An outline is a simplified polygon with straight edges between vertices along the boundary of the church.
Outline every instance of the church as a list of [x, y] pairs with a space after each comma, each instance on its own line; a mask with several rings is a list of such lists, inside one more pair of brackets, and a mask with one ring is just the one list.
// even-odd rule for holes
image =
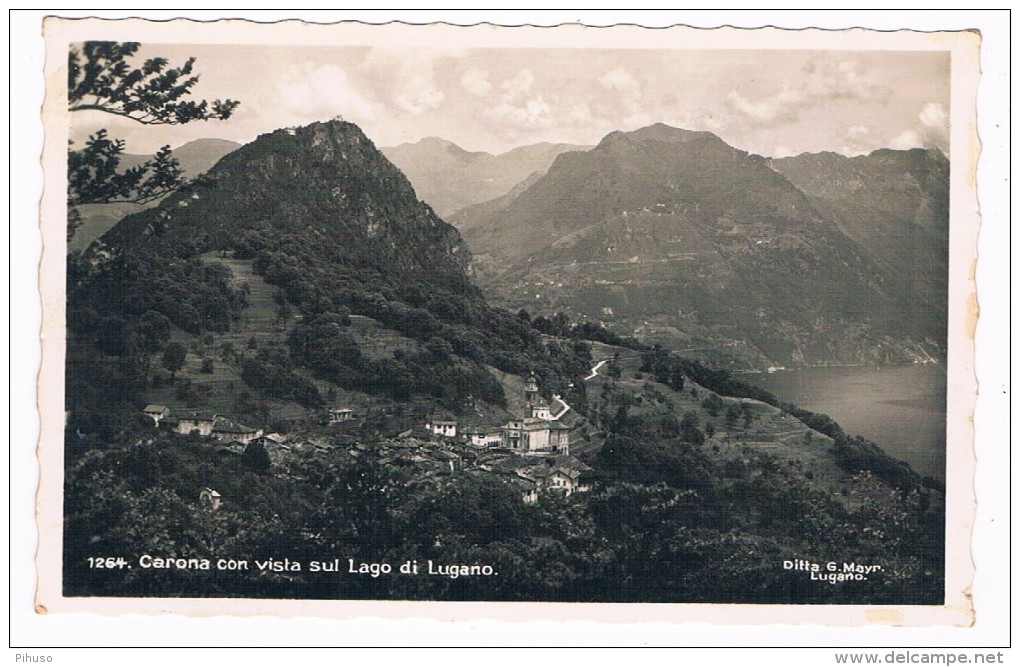
[[503, 426], [501, 432], [502, 446], [519, 453], [536, 455], [555, 454], [568, 455], [571, 428], [561, 423], [553, 417], [549, 406], [541, 399], [536, 378], [533, 373], [525, 382], [524, 395], [528, 411], [527, 416], [512, 420]]

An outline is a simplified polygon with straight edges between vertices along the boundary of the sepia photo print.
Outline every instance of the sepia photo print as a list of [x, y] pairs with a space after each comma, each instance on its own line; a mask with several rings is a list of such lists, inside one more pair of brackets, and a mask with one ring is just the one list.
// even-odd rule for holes
[[[48, 19], [46, 29], [44, 335], [38, 604], [54, 611], [313, 614], [416, 614], [416, 603], [521, 603], [583, 617], [613, 604], [630, 618], [803, 619], [832, 623], [969, 623], [974, 301], [977, 38], [971, 33], [746, 30], [337, 24]], [[512, 605], [489, 604], [485, 617], [514, 613]], [[473, 608], [453, 605], [446, 614], [471, 618]]]

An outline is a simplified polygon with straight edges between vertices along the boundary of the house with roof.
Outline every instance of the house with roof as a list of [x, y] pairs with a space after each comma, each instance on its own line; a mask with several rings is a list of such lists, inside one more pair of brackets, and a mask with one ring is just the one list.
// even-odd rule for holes
[[199, 501], [202, 506], [215, 510], [219, 508], [222, 500], [222, 497], [220, 493], [208, 487], [202, 489], [199, 495]]
[[498, 427], [492, 427], [488, 428], [480, 427], [468, 427], [463, 429], [461, 433], [464, 438], [474, 446], [484, 448], [501, 447], [503, 442], [502, 429]]
[[145, 415], [153, 419], [155, 425], [158, 427], [161, 420], [169, 416], [170, 414], [170, 409], [166, 406], [158, 404], [149, 404], [144, 407], [143, 412]]
[[349, 421], [354, 418], [354, 410], [350, 408], [330, 408], [327, 414], [329, 424], [331, 425]]
[[457, 436], [457, 421], [453, 420], [431, 420], [424, 426], [431, 434], [443, 437], [450, 437], [452, 438]]
[[562, 455], [548, 458], [541, 464], [530, 466], [518, 470], [518, 475], [535, 482], [538, 493], [558, 493], [568, 497], [574, 493], [582, 493], [590, 491], [593, 484], [592, 469], [581, 461], [571, 456]]
[[243, 444], [247, 444], [261, 434], [262, 431], [236, 423], [221, 417], [217, 417], [210, 431], [210, 433], [214, 438], [223, 442], [235, 442]]
[[200, 435], [205, 436], [211, 435], [217, 415], [205, 413], [192, 413], [183, 415], [178, 418], [177, 432], [186, 435], [196, 432]]
[[534, 417], [512, 420], [502, 427], [502, 446], [522, 454], [569, 454], [569, 445], [570, 427], [556, 422]]
[[270, 454], [271, 458], [275, 461], [288, 452], [292, 451], [292, 448], [288, 441], [287, 437], [278, 433], [272, 433], [268, 434], [261, 434], [251, 440], [251, 443], [260, 445]]
[[533, 504], [537, 503], [539, 494], [538, 485], [535, 481], [519, 474], [509, 479], [509, 483], [514, 489], [520, 493], [522, 500], [525, 504]]
[[531, 410], [531, 417], [549, 421], [552, 420], [551, 408], [548, 404], [542, 403], [538, 403], [530, 406]]

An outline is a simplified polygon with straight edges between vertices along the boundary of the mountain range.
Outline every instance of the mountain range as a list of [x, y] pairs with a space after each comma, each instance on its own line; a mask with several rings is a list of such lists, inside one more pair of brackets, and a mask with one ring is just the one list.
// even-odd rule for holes
[[[154, 206], [156, 201], [147, 205], [121, 202], [119, 203], [82, 205], [77, 207], [83, 221], [81, 226], [68, 244], [71, 251], [82, 250], [126, 216]], [[191, 141], [173, 150], [173, 157], [178, 160], [184, 179], [194, 178], [206, 172], [224, 156], [238, 148], [240, 144], [231, 141], [213, 138], [206, 138]], [[141, 165], [152, 159], [152, 155], [124, 154], [120, 157], [119, 169], [124, 170]]]
[[916, 149], [901, 151], [884, 149], [851, 158], [833, 153], [805, 154], [773, 161], [773, 166], [806, 194], [814, 207], [868, 253], [884, 280], [886, 290], [897, 295], [902, 315], [907, 320], [930, 323], [932, 335], [937, 335], [946, 316], [949, 222], [949, 161], [939, 150]]
[[[610, 133], [595, 148], [568, 144], [534, 144], [498, 155], [465, 151], [450, 141], [432, 138], [381, 150], [369, 160], [368, 171], [407, 185], [391, 215], [406, 216], [420, 198], [436, 212], [411, 215], [453, 223], [467, 241], [440, 239], [497, 305], [600, 322], [619, 332], [684, 350], [698, 358], [735, 367], [928, 361], [943, 354], [947, 287], [949, 161], [939, 150], [882, 150], [852, 158], [828, 152], [772, 160], [735, 149], [717, 136], [658, 124], [635, 131]], [[198, 175], [238, 151], [207, 183], [235, 180], [229, 202], [215, 198], [215, 214], [203, 199], [203, 186], [188, 189], [190, 201], [172, 197], [177, 208], [143, 224], [186, 245], [214, 235], [218, 246], [261, 227], [294, 226], [328, 210], [350, 225], [324, 245], [348, 244], [366, 228], [379, 229], [372, 217], [389, 206], [394, 195], [381, 193], [372, 206], [352, 217], [349, 209], [319, 200], [335, 165], [317, 165], [307, 187], [293, 182], [283, 198], [278, 187], [259, 186], [252, 180], [295, 181], [294, 164], [276, 161], [288, 174], [281, 177], [259, 159], [268, 143], [277, 146], [288, 131], [280, 130], [239, 152], [233, 142], [211, 139], [192, 142], [174, 151], [187, 175]], [[392, 269], [408, 268], [406, 257], [438, 239], [381, 237], [356, 242], [377, 274], [386, 257]], [[72, 242], [77, 250], [140, 206], [113, 204], [84, 207], [86, 223]], [[121, 243], [139, 233], [136, 221], [109, 236]], [[123, 166], [144, 162], [145, 156], [124, 156]], [[169, 214], [195, 224], [165, 225]], [[217, 231], [208, 220], [234, 220]], [[417, 259], [433, 261], [436, 253], [425, 251]], [[408, 249], [394, 255], [394, 243]], [[234, 229], [243, 210], [245, 224]]]
[[[213, 168], [162, 200], [158, 206], [123, 218], [85, 251], [68, 282], [72, 338], [115, 354], [140, 345], [129, 340], [118, 346], [96, 337], [95, 330], [112, 327], [131, 336], [159, 317], [192, 335], [227, 332], [248, 303], [236, 272], [215, 258], [230, 259], [241, 272], [273, 287], [287, 322], [296, 310], [297, 322], [283, 340], [274, 335], [244, 359], [245, 383], [310, 408], [324, 401], [310, 376], [336, 387], [404, 400], [425, 394], [453, 411], [474, 400], [499, 408], [505, 396], [489, 367], [517, 374], [534, 371], [550, 389], [567, 392], [573, 380], [587, 372], [590, 358], [571, 348], [542, 343], [540, 333], [513, 313], [489, 307], [470, 275], [470, 255], [459, 232], [418, 199], [409, 181], [354, 124], [334, 121], [271, 132], [221, 158]], [[367, 317], [412, 341], [409, 348], [382, 357], [363, 351], [349, 328], [351, 314]]]
[[502, 196], [523, 181], [536, 174], [541, 176], [560, 153], [587, 150], [590, 146], [544, 143], [522, 146], [498, 155], [485, 152], [469, 152], [447, 140], [430, 137], [417, 142], [381, 149], [385, 156], [390, 160], [408, 177], [420, 198], [430, 204], [441, 217], [447, 219], [463, 208]]
[[[64, 591], [76, 595], [158, 595], [371, 599], [722, 602], [861, 604], [939, 604], [942, 596], [944, 506], [940, 486], [885, 455], [877, 445], [848, 435], [829, 417], [800, 409], [721, 370], [562, 315], [544, 317], [490, 306], [474, 279], [475, 266], [530, 282], [528, 289], [562, 289], [576, 304], [622, 294], [621, 313], [642, 298], [693, 311], [694, 319], [751, 338], [777, 359], [787, 326], [795, 349], [809, 349], [806, 322], [881, 322], [884, 293], [877, 263], [764, 158], [737, 151], [713, 135], [661, 127], [611, 135], [589, 152], [561, 153], [544, 176], [527, 178], [470, 228], [485, 256], [474, 260], [461, 233], [423, 202], [407, 177], [353, 124], [337, 120], [268, 133], [233, 151], [154, 207], [123, 218], [84, 252], [68, 254], [65, 418]], [[273, 569], [256, 578], [213, 577], [185, 568], [165, 570], [169, 578], [96, 575], [87, 553], [163, 553], [169, 545], [197, 561], [222, 556], [300, 560], [340, 552], [367, 564], [423, 553], [438, 563], [484, 563], [501, 577], [350, 578], [336, 586]], [[463, 440], [464, 426], [500, 430], [528, 401], [537, 430], [549, 430], [532, 381], [544, 401], [556, 398], [571, 454], [528, 456]], [[843, 550], [861, 562], [885, 564], [879, 587], [822, 586], [774, 564], [796, 558], [821, 560]], [[168, 428], [169, 419], [190, 420], [192, 410], [225, 414], [274, 435], [236, 444]], [[340, 425], [318, 422], [328, 408], [342, 405], [359, 416]], [[449, 414], [460, 433], [423, 432], [422, 424]], [[592, 473], [570, 493], [556, 479], [572, 470]], [[223, 502], [203, 509], [200, 489]]]
[[475, 256], [475, 274], [489, 296], [503, 306], [555, 312], [612, 323], [619, 331], [684, 348], [720, 362], [757, 366], [927, 361], [944, 352], [948, 210], [948, 160], [938, 151], [880, 151], [853, 159], [829, 154], [773, 160], [734, 149], [712, 133], [687, 131], [658, 124], [632, 132], [611, 132], [591, 151], [560, 154], [546, 174], [500, 199], [463, 210], [455, 218]]

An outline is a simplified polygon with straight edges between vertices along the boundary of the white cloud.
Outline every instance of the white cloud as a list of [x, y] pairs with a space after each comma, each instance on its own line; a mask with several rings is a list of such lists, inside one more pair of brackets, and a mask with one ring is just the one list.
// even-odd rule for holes
[[445, 95], [434, 80], [434, 63], [440, 58], [457, 56], [457, 52], [424, 49], [394, 50], [374, 48], [365, 56], [363, 67], [370, 71], [376, 81], [376, 86], [381, 98], [389, 98], [390, 103], [398, 109], [416, 116], [435, 109], [442, 105], [445, 99]]
[[500, 87], [504, 92], [504, 99], [508, 102], [514, 102], [518, 100], [529, 93], [535, 81], [535, 75], [528, 69], [526, 68], [519, 71], [513, 78], [505, 80]]
[[889, 141], [889, 147], [898, 150], [904, 150], [922, 147], [923, 143], [918, 133], [912, 130], [908, 130], [901, 133]]
[[873, 82], [856, 61], [842, 61], [836, 62], [816, 60], [808, 63], [802, 70], [803, 76], [794, 87], [787, 85], [780, 91], [754, 99], [747, 96], [736, 90], [730, 92], [726, 99], [728, 107], [750, 126], [775, 127], [796, 122], [804, 110], [826, 105], [835, 101], [855, 101], [861, 103], [884, 103], [893, 92], [887, 87]]
[[616, 129], [628, 131], [649, 125], [657, 121], [661, 121], [661, 117], [651, 115], [647, 106], [647, 100], [642, 96], [641, 84], [630, 71], [622, 67], [617, 67], [597, 79], [601, 86], [608, 91], [612, 91], [613, 95], [607, 95], [617, 110], [613, 115], [622, 119]]
[[942, 104], [934, 102], [928, 102], [917, 115], [917, 126], [912, 129], [905, 130], [891, 140], [889, 144], [891, 148], [903, 150], [913, 148], [938, 148], [948, 155], [949, 141], [949, 116]]
[[947, 112], [940, 103], [930, 102], [924, 106], [919, 115], [919, 119], [924, 126], [938, 129], [947, 128], [949, 118]]
[[462, 85], [468, 92], [477, 97], [485, 97], [491, 92], [493, 87], [488, 78], [488, 73], [484, 70], [472, 66], [463, 76], [460, 81]]
[[851, 157], [868, 153], [878, 147], [875, 138], [867, 126], [859, 125], [846, 126], [840, 129], [839, 136], [843, 143], [838, 150], [842, 154]]
[[572, 106], [565, 118], [566, 122], [571, 124], [584, 125], [590, 124], [596, 121], [587, 103], [582, 102]]
[[796, 121], [808, 95], [802, 91], [786, 88], [777, 93], [757, 101], [751, 101], [735, 91], [731, 91], [727, 96], [726, 100], [729, 107], [742, 115], [753, 124], [763, 126], [772, 126], [790, 123]]
[[542, 128], [551, 126], [553, 122], [552, 110], [550, 105], [540, 96], [516, 105], [508, 102], [504, 102], [486, 112], [489, 118], [514, 125], [520, 128]]
[[398, 107], [414, 115], [420, 115], [426, 112], [439, 107], [445, 99], [445, 95], [436, 87], [430, 73], [420, 73], [407, 76], [401, 81], [401, 88], [394, 94], [394, 99]]
[[520, 128], [547, 128], [553, 125], [552, 107], [547, 103], [542, 95], [529, 96], [536, 80], [530, 69], [524, 68], [512, 77], [503, 81], [500, 87], [502, 92], [500, 103], [484, 111], [489, 119]]
[[843, 99], [850, 99], [866, 102], [884, 102], [893, 92], [886, 86], [873, 83], [861, 69], [856, 61], [844, 61], [835, 62], [814, 62], [807, 65], [803, 71], [809, 75], [805, 80], [804, 91], [816, 101]]
[[918, 117], [922, 127], [920, 132], [924, 148], [938, 148], [948, 155], [949, 147], [950, 117], [941, 103], [929, 102], [922, 109]]
[[795, 155], [795, 152], [789, 148], [785, 146], [779, 145], [774, 148], [772, 152], [772, 157], [779, 159], [780, 158], [789, 157]]
[[604, 88], [627, 94], [633, 93], [639, 91], [640, 85], [630, 72], [621, 67], [610, 71], [597, 79]]
[[283, 108], [301, 117], [308, 118], [318, 118], [340, 114], [357, 119], [370, 119], [376, 114], [373, 103], [358, 92], [352, 85], [346, 73], [341, 67], [334, 65], [324, 65], [314, 68], [307, 66], [291, 69], [282, 76], [277, 83], [277, 100]]

